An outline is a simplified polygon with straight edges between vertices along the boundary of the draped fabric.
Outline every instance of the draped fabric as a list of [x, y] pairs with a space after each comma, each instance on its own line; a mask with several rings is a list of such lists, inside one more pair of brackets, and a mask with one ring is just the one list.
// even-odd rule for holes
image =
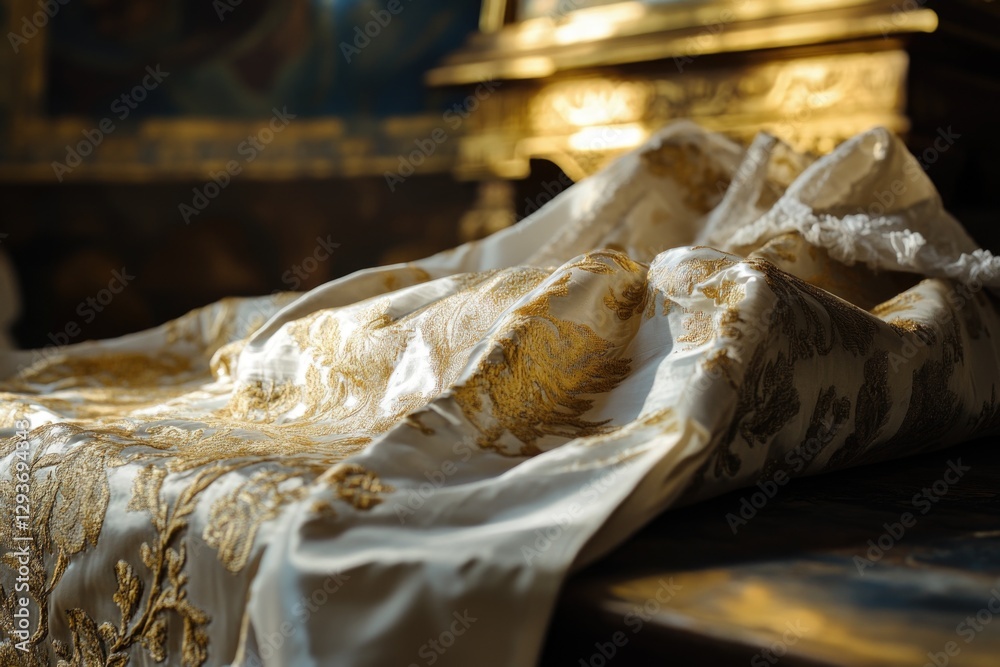
[[0, 544], [0, 665], [238, 665], [242, 666], [529, 665], [536, 661], [559, 587], [570, 572], [598, 559], [663, 510], [765, 480], [811, 474], [946, 446], [999, 428], [997, 343], [1000, 325], [991, 289], [1000, 287], [1000, 264], [949, 217], [917, 160], [887, 130], [873, 129], [815, 161], [764, 135], [748, 148], [679, 122], [509, 230], [417, 262], [362, 271], [300, 295], [224, 300], [148, 332], [45, 352], [8, 353], [0, 402]]

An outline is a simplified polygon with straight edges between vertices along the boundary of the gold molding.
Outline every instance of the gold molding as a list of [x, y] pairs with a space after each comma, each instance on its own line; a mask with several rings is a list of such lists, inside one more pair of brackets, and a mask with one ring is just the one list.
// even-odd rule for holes
[[[269, 117], [253, 120], [216, 118], [156, 117], [125, 123], [111, 117], [115, 128], [79, 166], [62, 175], [64, 181], [135, 181], [203, 179], [235, 160], [241, 165], [241, 178], [272, 179], [377, 176], [398, 170], [401, 158], [415, 151], [414, 140], [428, 138], [436, 128], [445, 129], [450, 140], [435, 144], [435, 151], [420, 161], [420, 174], [446, 173], [454, 166], [459, 142], [441, 114], [427, 113], [368, 121], [326, 117], [294, 119], [249, 161], [237, 152], [241, 143], [268, 126]], [[0, 73], [8, 69], [8, 81], [0, 81], [9, 116], [0, 129], [0, 182], [58, 182], [52, 162], [66, 160], [68, 148], [84, 139], [83, 132], [97, 128], [102, 118], [52, 117], [45, 116], [47, 40], [49, 36], [46, 26], [13, 53], [13, 49], [0, 49]], [[6, 10], [7, 25], [0, 24], [4, 35], [17, 28], [22, 18], [38, 11], [37, 0], [0, 0]]]
[[[120, 127], [104, 137], [100, 145], [83, 163], [62, 176], [66, 182], [104, 180], [128, 182], [201, 179], [226, 168], [227, 162], [234, 160], [240, 165], [240, 178], [271, 179], [376, 176], [399, 169], [399, 159], [415, 150], [414, 139], [429, 137], [435, 129], [449, 127], [439, 115], [391, 117], [358, 131], [336, 118], [294, 119], [260, 151], [247, 149], [247, 140], [269, 126], [267, 119], [256, 121], [185, 118], [181, 120], [151, 119]], [[68, 148], [84, 139], [83, 132], [98, 126], [94, 119], [65, 118], [56, 120], [22, 119], [7, 163], [0, 163], [0, 181], [16, 182], [56, 181], [53, 161], [65, 162]], [[419, 174], [445, 173], [454, 166], [457, 141], [438, 144], [434, 153], [421, 160]]]
[[897, 42], [883, 50], [802, 57], [712, 70], [707, 73], [687, 72], [682, 75], [666, 72], [628, 76], [610, 73], [568, 78], [557, 77], [500, 89], [492, 104], [474, 119], [462, 141], [455, 175], [465, 179], [522, 178], [529, 176], [531, 159], [550, 159], [575, 180], [595, 172], [607, 161], [642, 142], [651, 132], [677, 118], [690, 118], [708, 128], [748, 141], [759, 130], [769, 131], [801, 150], [824, 153], [852, 135], [880, 124], [902, 134], [909, 128], [905, 112], [905, 83], [910, 59]]
[[640, 62], [816, 44], [935, 31], [938, 25], [938, 15], [925, 7], [900, 13], [891, 0], [747, 0], [739, 3], [713, 0], [655, 7], [639, 2], [624, 2], [578, 10], [560, 16], [535, 18], [506, 25], [500, 29], [473, 35], [466, 45], [425, 76], [432, 86], [463, 85], [487, 79], [534, 79], [572, 70]]
[[482, 8], [480, 13], [479, 28], [482, 33], [493, 33], [499, 31], [503, 27], [507, 10], [508, 0], [482, 0]]

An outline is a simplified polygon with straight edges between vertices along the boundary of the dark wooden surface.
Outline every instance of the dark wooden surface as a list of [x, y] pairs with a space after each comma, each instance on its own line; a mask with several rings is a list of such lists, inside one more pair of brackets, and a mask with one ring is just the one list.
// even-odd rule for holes
[[[1000, 440], [982, 440], [931, 454], [795, 481], [783, 486], [744, 524], [733, 521], [743, 506], [758, 489], [747, 489], [695, 506], [667, 512], [607, 558], [573, 577], [562, 592], [541, 666], [716, 665], [855, 665], [1000, 667]], [[969, 468], [959, 476], [955, 469], [960, 465]]]

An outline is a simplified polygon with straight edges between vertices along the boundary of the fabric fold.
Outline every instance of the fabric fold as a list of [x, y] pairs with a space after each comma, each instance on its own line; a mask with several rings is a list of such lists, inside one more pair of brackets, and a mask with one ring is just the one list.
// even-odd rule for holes
[[[875, 128], [819, 158], [797, 154], [772, 137], [761, 136], [747, 149], [683, 121], [663, 129], [648, 142], [507, 231], [416, 262], [361, 271], [303, 294], [221, 302], [146, 333], [45, 352], [15, 353], [4, 362], [17, 370], [0, 388], [0, 498], [9, 513], [18, 493], [27, 494], [30, 522], [0, 525], [0, 545], [12, 552], [19, 538], [32, 537], [27, 595], [14, 594], [20, 564], [7, 557], [0, 568], [0, 661], [4, 664], [255, 666], [524, 665], [536, 662], [559, 588], [571, 572], [602, 557], [662, 511], [781, 475], [808, 475], [941, 447], [1000, 429], [997, 310], [987, 288], [1000, 287], [995, 256], [978, 247], [944, 208], [919, 163], [891, 133]], [[20, 597], [26, 597], [31, 631], [17, 648]]]

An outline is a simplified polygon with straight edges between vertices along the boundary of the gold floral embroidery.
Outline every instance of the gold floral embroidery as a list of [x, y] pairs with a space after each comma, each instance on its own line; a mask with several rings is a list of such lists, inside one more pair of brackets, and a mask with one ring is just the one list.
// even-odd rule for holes
[[732, 340], [740, 339], [744, 334], [738, 325], [742, 322], [737, 306], [745, 296], [745, 289], [743, 285], [730, 280], [723, 280], [720, 285], [705, 285], [700, 290], [718, 305], [727, 305], [724, 310], [703, 311], [684, 308], [683, 313], [691, 315], [682, 320], [686, 333], [677, 337], [678, 342], [690, 343], [692, 348], [706, 344], [718, 336]]
[[669, 296], [688, 296], [692, 294], [695, 286], [721, 271], [738, 263], [738, 257], [718, 257], [713, 259], [698, 258], [686, 259], [679, 262], [668, 271], [662, 274], [657, 286]]
[[56, 385], [50, 389], [65, 389], [73, 387], [129, 388], [159, 386], [190, 381], [195, 372], [188, 358], [176, 354], [166, 353], [151, 357], [145, 354], [121, 352], [117, 353], [106, 353], [89, 356], [54, 355], [22, 371], [18, 385], [26, 383]]
[[226, 412], [239, 420], [272, 422], [280, 416], [295, 407], [302, 398], [302, 388], [291, 382], [276, 383], [273, 381], [252, 380], [243, 382], [230, 399]]
[[722, 348], [709, 353], [702, 363], [703, 368], [709, 377], [723, 377], [732, 388], [736, 388], [737, 384], [735, 375], [738, 364], [730, 355], [728, 349]]
[[[113, 598], [121, 613], [117, 624], [95, 622], [85, 609], [63, 610], [72, 638], [71, 645], [52, 640], [53, 651], [65, 667], [127, 666], [133, 646], [141, 646], [156, 662], [166, 660], [168, 618], [175, 617], [182, 627], [180, 665], [198, 667], [208, 658], [207, 615], [188, 600], [186, 587], [190, 520], [205, 490], [226, 477], [253, 466], [253, 472], [214, 502], [202, 536], [224, 566], [233, 572], [245, 568], [259, 525], [276, 517], [280, 508], [305, 496], [311, 482], [334, 488], [339, 499], [362, 511], [375, 505], [391, 488], [381, 483], [374, 474], [357, 466], [336, 467], [336, 463], [363, 443], [316, 443], [295, 437], [278, 440], [252, 440], [238, 434], [239, 424], [206, 423], [204, 429], [183, 429], [161, 423], [146, 424], [127, 420], [90, 431], [67, 424], [41, 427], [29, 434], [35, 444], [32, 465], [32, 506], [38, 518], [33, 525], [37, 562], [33, 562], [32, 593], [40, 613], [38, 630], [32, 638], [31, 666], [49, 664], [44, 646], [48, 631], [47, 600], [74, 555], [97, 545], [109, 499], [108, 474], [127, 463], [139, 467], [127, 510], [147, 512], [155, 537], [142, 543], [138, 555], [149, 574], [140, 575], [133, 561], [120, 559], [116, 567], [118, 589]], [[171, 473], [185, 485], [168, 499], [163, 485]], [[52, 574], [46, 576], [43, 553], [57, 554]], [[0, 589], [0, 609], [11, 609], [12, 597]], [[0, 445], [0, 456], [11, 454], [13, 438]], [[8, 526], [0, 527], [0, 543], [9, 543]], [[9, 630], [11, 619], [0, 614], [0, 626]], [[0, 641], [0, 656], [5, 655], [12, 645]], [[0, 491], [6, 491], [11, 482], [2, 481]], [[283, 429], [275, 425], [272, 432], [279, 436]]]
[[843, 445], [830, 457], [829, 464], [834, 467], [839, 467], [849, 465], [870, 448], [880, 435], [889, 418], [892, 405], [891, 392], [889, 384], [889, 372], [888, 353], [878, 349], [865, 363], [863, 384], [859, 388], [855, 405], [854, 432], [848, 435]]
[[[48, 628], [48, 597], [61, 577], [72, 556], [97, 545], [110, 495], [106, 471], [124, 464], [121, 443], [110, 442], [108, 447], [96, 452], [78, 446], [59, 453], [60, 444], [83, 433], [82, 429], [68, 425], [51, 425], [34, 430], [30, 436], [37, 444], [32, 450], [29, 472], [32, 478], [29, 494], [33, 517], [30, 525], [34, 548], [30, 556], [32, 576], [30, 595], [38, 612], [38, 626], [30, 641], [31, 649], [28, 655], [18, 659], [32, 666], [48, 664], [48, 658], [43, 644]], [[96, 632], [92, 636], [77, 612], [68, 609], [68, 621], [73, 632], [82, 633], [74, 664], [82, 667], [105, 666], [104, 657]], [[0, 626], [9, 638], [13, 627], [13, 618], [1, 617]], [[56, 555], [52, 575], [46, 576], [45, 553]], [[0, 449], [0, 457], [9, 455], [17, 443], [12, 437]], [[10, 607], [15, 594], [0, 590], [4, 608]], [[5, 526], [2, 534], [4, 547], [12, 546]], [[10, 482], [4, 482], [0, 492], [14, 491]]]
[[270, 316], [295, 299], [298, 295], [291, 292], [281, 292], [266, 297], [246, 298], [232, 297], [223, 299], [206, 307], [194, 310], [164, 325], [166, 342], [169, 347], [183, 346], [208, 360], [218, 349], [229, 343], [244, 339], [256, 331]]
[[619, 270], [632, 274], [637, 274], [645, 271], [646, 265], [635, 261], [622, 252], [611, 249], [592, 251], [584, 255], [575, 261], [568, 263], [562, 267], [563, 272], [577, 269], [596, 274], [610, 275]]
[[299, 479], [295, 472], [279, 472], [269, 469], [261, 469], [252, 474], [238, 486], [238, 491], [226, 494], [214, 502], [210, 511], [209, 520], [202, 533], [202, 538], [208, 546], [216, 550], [218, 559], [230, 572], [240, 572], [249, 560], [259, 527], [265, 522], [275, 518], [284, 504], [303, 498], [308, 493], [308, 487], [298, 483]]
[[[343, 433], [376, 434], [383, 432], [408, 414], [422, 407], [457, 378], [473, 348], [501, 313], [541, 283], [547, 277], [547, 272], [528, 268], [457, 276], [457, 292], [396, 319], [389, 315], [387, 301], [377, 301], [348, 317], [336, 309], [318, 312], [288, 325], [288, 333], [317, 363], [307, 370], [302, 398], [308, 408], [306, 420], [325, 419], [327, 427]], [[403, 394], [390, 391], [392, 385], [400, 379], [398, 361], [416, 341], [422, 341], [434, 381], [417, 392]], [[241, 387], [235, 392], [231, 408], [236, 408], [247, 392], [258, 392], [255, 387]]]
[[181, 545], [179, 551], [169, 548], [159, 554], [160, 560], [152, 563], [157, 557], [144, 542], [142, 553], [146, 565], [155, 572], [145, 608], [140, 612], [139, 606], [143, 595], [143, 583], [126, 561], [118, 561], [115, 568], [118, 587], [113, 598], [121, 613], [119, 625], [107, 621], [97, 626], [94, 620], [81, 609], [69, 609], [66, 613], [73, 640], [72, 648], [57, 640], [53, 641], [53, 649], [59, 660], [58, 667], [124, 667], [131, 661], [127, 649], [138, 642], [154, 661], [161, 662], [167, 659], [167, 612], [171, 613], [182, 619], [183, 627], [181, 665], [185, 667], [200, 667], [208, 657], [208, 638], [205, 628], [210, 619], [206, 613], [189, 603], [185, 587], [188, 579], [182, 572], [186, 559], [185, 545]]
[[730, 175], [698, 146], [682, 140], [673, 139], [665, 141], [658, 147], [645, 150], [639, 155], [643, 165], [653, 174], [675, 180], [681, 188], [685, 204], [694, 210], [703, 213], [710, 211], [721, 199], [730, 182]]
[[808, 426], [803, 437], [797, 446], [797, 455], [782, 451], [777, 451], [766, 460], [760, 474], [760, 479], [774, 479], [775, 475], [780, 471], [790, 475], [801, 472], [806, 462], [817, 458], [821, 450], [833, 446], [834, 440], [841, 427], [849, 420], [851, 404], [849, 397], [839, 396], [834, 385], [819, 390]]
[[702, 311], [696, 311], [682, 321], [686, 333], [677, 337], [678, 342], [689, 343], [693, 348], [707, 343], [714, 337], [715, 331], [714, 322], [712, 314]]
[[[911, 393], [905, 416], [898, 431], [888, 440], [866, 452], [862, 461], [877, 460], [888, 452], [903, 450], [911, 453], [928, 449], [943, 444], [942, 440], [957, 424], [965, 406], [958, 395], [949, 386], [952, 376], [962, 360], [963, 351], [960, 332], [953, 329], [944, 334], [939, 346], [940, 359], [926, 359], [917, 369], [911, 372]], [[914, 445], [919, 442], [924, 444], [921, 448]], [[906, 367], [900, 367], [899, 372], [905, 372]]]
[[472, 350], [482, 339], [502, 314], [541, 285], [550, 276], [548, 271], [531, 268], [519, 268], [468, 276], [460, 291], [453, 296], [411, 315], [408, 320], [419, 330], [429, 352], [434, 383], [427, 393], [421, 395], [420, 407], [456, 381], [459, 375], [465, 368]]
[[745, 263], [762, 273], [768, 285], [779, 299], [782, 307], [776, 310], [771, 322], [789, 342], [789, 353], [793, 360], [828, 355], [831, 351], [838, 340], [843, 349], [857, 356], [867, 355], [877, 332], [877, 325], [866, 312], [816, 287], [778, 269], [771, 263], [761, 259], [749, 259]]
[[309, 418], [323, 417], [331, 421], [335, 429], [342, 432], [378, 432], [390, 426], [399, 408], [387, 413], [381, 409], [380, 403], [396, 366], [395, 362], [410, 336], [410, 331], [395, 324], [388, 312], [389, 301], [379, 300], [348, 319], [338, 311], [321, 311], [286, 325], [290, 337], [297, 342], [302, 350], [312, 356], [314, 364], [307, 370], [307, 390], [303, 396], [308, 402]]
[[766, 360], [767, 346], [762, 345], [757, 347], [746, 367], [737, 388], [736, 406], [730, 425], [721, 440], [715, 466], [715, 475], [734, 475], [740, 470], [741, 460], [733, 448], [738, 438], [750, 447], [767, 442], [798, 414], [800, 407], [799, 395], [794, 383], [794, 360], [780, 352], [773, 361]]
[[[624, 379], [630, 371], [630, 360], [617, 357], [615, 345], [599, 336], [588, 326], [555, 317], [550, 312], [551, 299], [567, 296], [571, 273], [565, 273], [551, 283], [545, 291], [509, 315], [503, 323], [502, 334], [492, 339], [492, 349], [484, 355], [473, 376], [452, 391], [458, 405], [479, 432], [478, 445], [505, 455], [530, 456], [541, 452], [536, 443], [539, 438], [548, 435], [570, 438], [597, 434], [611, 420], [589, 421], [581, 417], [593, 406], [593, 399], [586, 396], [608, 392]], [[501, 442], [504, 434], [510, 434], [518, 444], [509, 446]]]
[[646, 282], [629, 284], [622, 288], [621, 297], [616, 296], [612, 288], [608, 287], [608, 294], [604, 299], [604, 305], [615, 313], [620, 320], [627, 320], [637, 314], [646, 313], [651, 317], [652, 313], [647, 307], [651, 299], [651, 293]]
[[705, 285], [701, 288], [701, 292], [706, 296], [713, 300], [716, 306], [725, 306], [731, 310], [735, 309], [745, 297], [745, 285], [733, 280], [723, 280], [717, 285]]
[[565, 265], [561, 270], [568, 271], [575, 269], [601, 275], [612, 275], [618, 272], [643, 276], [642, 281], [631, 281], [622, 287], [620, 296], [616, 295], [613, 287], [608, 286], [608, 294], [602, 302], [609, 310], [613, 311], [620, 320], [627, 320], [635, 315], [644, 313], [650, 318], [653, 313], [649, 308], [652, 292], [646, 280], [647, 265], [635, 261], [616, 249], [606, 249], [588, 253], [575, 261]]
[[934, 328], [922, 322], [908, 318], [895, 318], [886, 322], [901, 335], [907, 333], [915, 334], [920, 340], [922, 344], [931, 346], [937, 343], [938, 337]]
[[381, 482], [377, 475], [356, 464], [342, 464], [332, 468], [317, 481], [321, 483], [336, 486], [338, 498], [358, 509], [366, 510], [382, 502], [381, 494], [393, 491], [392, 487]]
[[900, 294], [878, 305], [871, 310], [872, 314], [884, 320], [888, 318], [889, 316], [910, 310], [916, 305], [923, 301], [924, 297], [919, 292], [909, 291]]
[[411, 264], [408, 264], [403, 271], [393, 271], [385, 273], [382, 277], [382, 287], [384, 292], [391, 292], [402, 288], [429, 281], [431, 277], [427, 271]]

